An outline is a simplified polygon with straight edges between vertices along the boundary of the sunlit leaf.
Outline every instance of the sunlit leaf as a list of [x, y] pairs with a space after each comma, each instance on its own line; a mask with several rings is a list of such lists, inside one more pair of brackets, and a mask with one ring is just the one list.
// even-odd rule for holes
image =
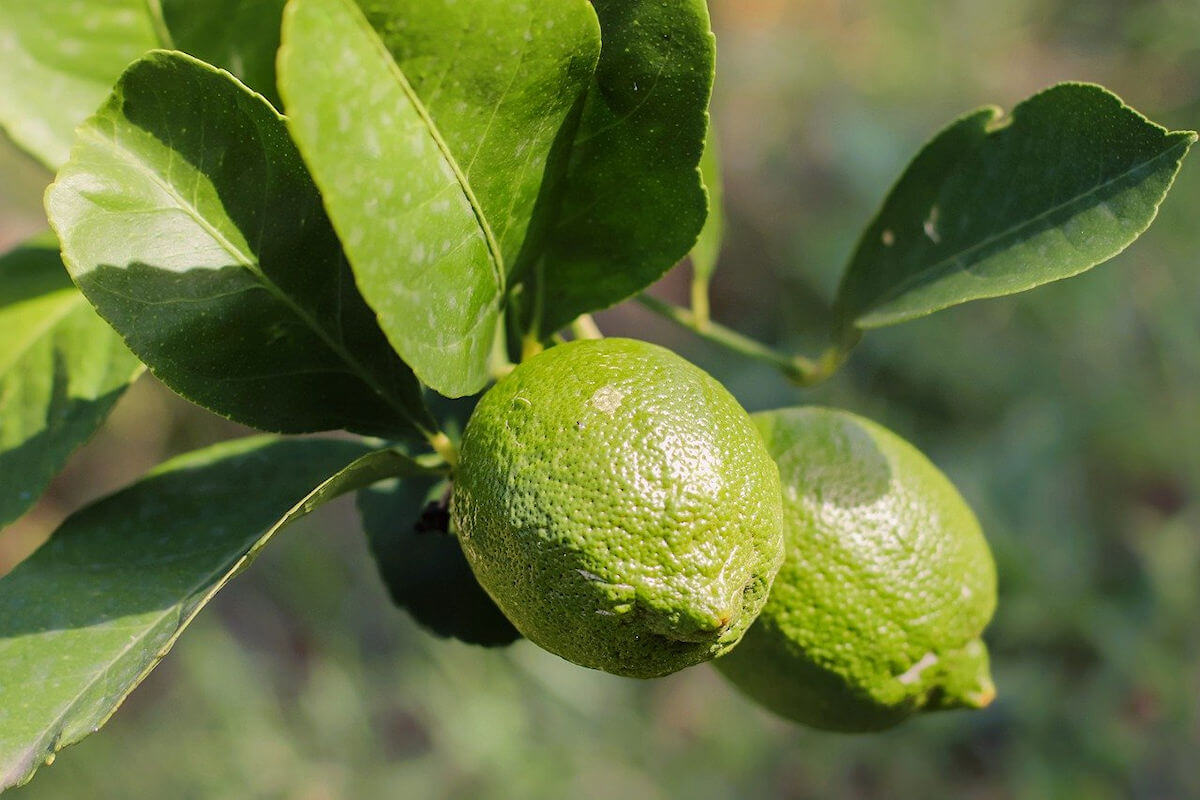
[[0, 109], [0, 124], [16, 142], [53, 170], [66, 161], [76, 127], [88, 117], [105, 98], [123, 69], [147, 50], [162, 44], [145, 0], [51, 0], [43, 3], [26, 0], [0, 0]]
[[864, 234], [839, 289], [837, 305], [844, 336], [854, 328], [873, 328], [910, 320], [962, 302], [1015, 293], [1083, 272], [1121, 252], [1150, 225], [1196, 135], [1190, 132], [1170, 132], [1143, 117], [1100, 86], [1061, 83], [1017, 105], [1008, 119], [997, 108], [986, 108], [963, 117], [935, 137], [911, 163]]
[[376, 311], [391, 343], [424, 382], [447, 396], [471, 394], [484, 385], [508, 269], [521, 258], [556, 139], [579, 102], [595, 62], [598, 38], [594, 14], [584, 0], [538, 0], [517, 4], [504, 0], [364, 0], [365, 15], [351, 0], [291, 0], [285, 16], [279, 80], [292, 131], [321, 189], [366, 299]]
[[62, 242], [65, 262], [85, 295], [163, 382], [192, 401], [243, 423], [271, 431], [298, 432], [343, 428], [391, 437], [432, 429], [416, 380], [390, 347], [359, 294], [317, 193], [277, 111], [230, 76], [186, 55], [159, 51], [148, 55], [130, 68], [100, 112], [81, 127], [70, 159], [47, 194], [47, 212]]
[[698, 168], [704, 147], [716, 55], [706, 2], [700, 0], [665, 3], [660, 0], [594, 0], [605, 43], [574, 142], [541, 274], [540, 333], [548, 335], [581, 314], [614, 304], [647, 287], [688, 254], [703, 227], [708, 207]]
[[107, 324], [99, 318], [70, 281], [52, 237], [41, 237], [0, 257], [0, 528], [30, 508], [73, 451], [91, 437], [142, 366]]
[[27, 781], [46, 759], [98, 729], [165, 655], [195, 616], [282, 528], [333, 498], [402, 472], [413, 462], [391, 449], [367, 454], [367, 447], [353, 442], [315, 439], [287, 440], [260, 437], [228, 442], [169, 461], [132, 486], [75, 514], [33, 555], [0, 581], [0, 790]]

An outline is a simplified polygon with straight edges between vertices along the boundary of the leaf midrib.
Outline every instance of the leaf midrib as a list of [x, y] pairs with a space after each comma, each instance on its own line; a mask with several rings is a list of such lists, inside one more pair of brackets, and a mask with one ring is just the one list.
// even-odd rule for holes
[[[1025, 229], [1074, 205], [1080, 203], [1103, 190], [1128, 178], [1136, 172], [1172, 155], [1175, 151], [1189, 147], [1193, 140], [1184, 134], [1182, 140], [1152, 157], [1132, 166], [1121, 173], [1034, 216], [947, 256], [915, 273], [877, 300], [864, 307], [855, 317], [860, 320], [879, 310], [913, 288], [929, 282], [942, 274], [952, 274], [955, 262], [1005, 239], [1017, 236]], [[1170, 137], [1184, 133], [1176, 131], [1166, 134]]]
[[131, 166], [140, 171], [169, 196], [224, 250], [257, 278], [267, 290], [295, 314], [336, 354], [351, 367], [354, 374], [419, 430], [425, 432], [426, 426], [400, 401], [384, 389], [378, 382], [346, 348], [331, 337], [312, 315], [278, 287], [262, 270], [253, 255], [244, 253], [200, 213], [199, 209], [187, 201], [177, 189], [115, 137], [111, 139], [101, 136], [94, 127], [88, 126], [79, 131], [80, 138], [90, 138], [94, 144], [109, 148]]
[[431, 116], [390, 51], [372, 26], [359, 6], [351, 0], [339, 0], [355, 21], [370, 43], [383, 58], [395, 80], [416, 111], [428, 133], [435, 143], [444, 160], [451, 169], [460, 188], [468, 201], [477, 224], [485, 238], [490, 257], [490, 262], [498, 288], [503, 292], [505, 280], [505, 272], [503, 256], [482, 207], [472, 188], [468, 179]]

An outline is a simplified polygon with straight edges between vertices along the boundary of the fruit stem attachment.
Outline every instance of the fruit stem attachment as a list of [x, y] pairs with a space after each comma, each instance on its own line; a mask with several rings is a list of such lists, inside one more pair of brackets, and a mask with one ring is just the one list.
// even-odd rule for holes
[[583, 339], [591, 339], [596, 340], [603, 339], [604, 335], [590, 314], [583, 314], [576, 318], [570, 325], [570, 329], [572, 334], [576, 340]]
[[458, 448], [450, 438], [443, 432], [439, 432], [428, 435], [428, 440], [431, 446], [434, 450], [452, 469], [458, 466]]
[[800, 386], [814, 386], [826, 380], [834, 374], [845, 361], [856, 340], [843, 345], [833, 345], [817, 358], [781, 353], [754, 339], [710, 320], [702, 322], [694, 311], [675, 306], [646, 294], [639, 294], [635, 299], [645, 308], [690, 330], [705, 339], [740, 354], [768, 364], [781, 371], [787, 379]]
[[510, 361], [508, 352], [505, 320], [501, 318], [497, 325], [492, 347], [488, 362], [488, 368], [492, 379], [498, 381], [505, 377], [515, 369], [515, 365]]
[[530, 333], [522, 339], [522, 346], [521, 361], [523, 362], [544, 351], [544, 346], [535, 334]]

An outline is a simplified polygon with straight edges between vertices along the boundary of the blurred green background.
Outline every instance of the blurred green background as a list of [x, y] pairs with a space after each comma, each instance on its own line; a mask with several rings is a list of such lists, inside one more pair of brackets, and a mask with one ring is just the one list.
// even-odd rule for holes
[[[291, 530], [215, 602], [102, 733], [65, 752], [13, 800], [48, 798], [695, 798], [1200, 798], [1200, 225], [1200, 167], [1187, 163], [1154, 228], [1125, 254], [1087, 275], [1014, 298], [972, 304], [869, 336], [843, 373], [815, 392], [793, 390], [766, 367], [739, 360], [628, 306], [598, 316], [603, 330], [667, 343], [715, 374], [752, 410], [798, 403], [835, 403], [877, 419], [912, 440], [952, 477], [979, 512], [999, 562], [1000, 607], [988, 635], [1000, 698], [985, 712], [933, 715], [871, 737], [822, 734], [786, 724], [746, 702], [706, 666], [646, 684], [579, 669], [525, 644], [493, 652], [433, 639], [392, 606], [374, 572], [350, 502], [341, 502]], [[840, 268], [887, 187], [925, 138], [963, 111], [989, 102], [1009, 106], [1049, 83], [1069, 79], [1102, 82], [1154, 119], [1176, 128], [1200, 125], [1200, 5], [1193, 0], [863, 0], [715, 0], [720, 59], [715, 115], [723, 143], [731, 232], [713, 292], [716, 318], [785, 347], [816, 351]], [[0, 574], [22, 557], [71, 509], [126, 482], [164, 456], [242, 432], [143, 379], [33, 513], [0, 535]], [[0, 245], [6, 246], [41, 227], [40, 193], [49, 177], [10, 148], [0, 151]], [[681, 267], [654, 291], [683, 303], [688, 273]]]

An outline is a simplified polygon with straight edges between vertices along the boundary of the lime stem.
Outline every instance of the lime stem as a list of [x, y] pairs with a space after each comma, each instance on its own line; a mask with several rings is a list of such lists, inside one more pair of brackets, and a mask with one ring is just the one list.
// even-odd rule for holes
[[596, 340], [603, 339], [604, 335], [590, 314], [583, 314], [576, 318], [570, 325], [570, 329], [575, 339], [591, 339]]
[[427, 437], [430, 444], [435, 451], [452, 469], [456, 467], [458, 462], [458, 449], [452, 440], [443, 432], [438, 432]]
[[521, 358], [522, 362], [527, 360], [540, 353], [544, 350], [544, 346], [535, 334], [529, 334], [524, 337], [522, 341], [522, 351]]
[[709, 295], [709, 279], [696, 276], [692, 280], [690, 299], [691, 311], [699, 332], [708, 328], [711, 323]]
[[488, 369], [492, 379], [498, 381], [512, 372], [515, 366], [509, 358], [507, 345], [506, 326], [506, 321], [502, 317], [497, 324], [492, 347], [488, 361]]
[[770, 365], [781, 371], [787, 379], [800, 386], [814, 386], [826, 380], [834, 374], [845, 361], [855, 340], [841, 346], [833, 345], [817, 358], [781, 353], [756, 340], [713, 321], [701, 322], [694, 311], [675, 306], [646, 294], [639, 294], [635, 299], [647, 309], [666, 318], [708, 340], [732, 351]]

